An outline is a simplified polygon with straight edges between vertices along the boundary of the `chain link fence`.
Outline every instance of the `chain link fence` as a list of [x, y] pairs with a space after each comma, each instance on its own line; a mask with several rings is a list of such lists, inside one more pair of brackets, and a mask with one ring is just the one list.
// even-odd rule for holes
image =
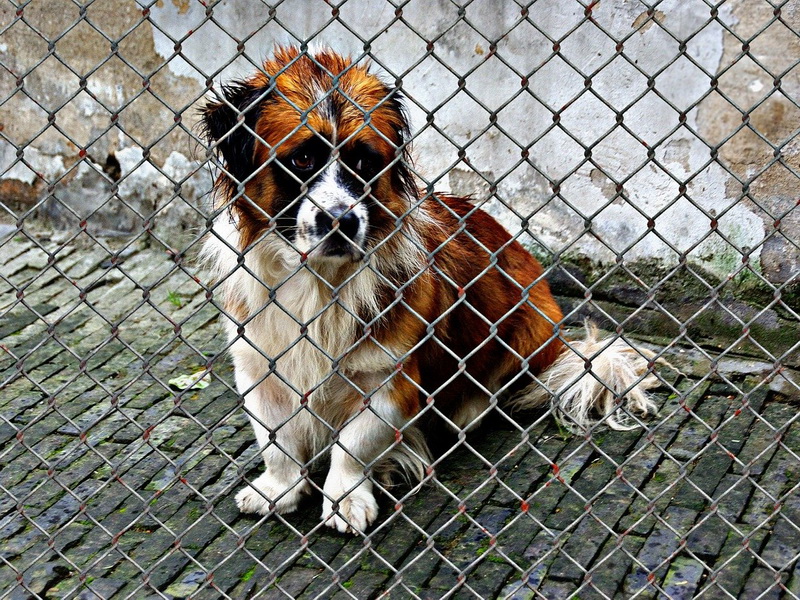
[[[5, 598], [431, 598], [800, 597], [800, 436], [796, 422], [800, 383], [800, 207], [800, 3], [793, 0], [528, 2], [354, 0], [269, 2], [48, 0], [4, 3], [0, 9], [0, 338], [0, 594]], [[196, 257], [215, 215], [210, 187], [222, 168], [198, 126], [200, 107], [223, 94], [223, 84], [258, 71], [276, 43], [329, 47], [365, 62], [403, 93], [411, 121], [412, 169], [424, 196], [443, 191], [464, 196], [497, 219], [540, 260], [564, 313], [564, 338], [576, 335], [586, 317], [673, 365], [650, 364], [661, 384], [653, 395], [660, 411], [627, 432], [599, 425], [577, 433], [564, 430], [548, 411], [510, 414], [493, 395], [480, 430], [439, 435], [422, 486], [387, 485], [365, 465], [378, 493], [379, 515], [367, 531], [345, 536], [326, 527], [319, 517], [324, 473], [310, 471], [312, 495], [294, 514], [241, 515], [233, 498], [262, 472], [261, 458], [227, 355], [230, 344], [220, 329], [219, 283], [204, 275]]]

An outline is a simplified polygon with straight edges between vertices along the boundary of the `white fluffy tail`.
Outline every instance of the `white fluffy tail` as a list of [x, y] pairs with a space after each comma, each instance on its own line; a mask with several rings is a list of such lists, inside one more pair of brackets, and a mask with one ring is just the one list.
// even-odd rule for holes
[[569, 430], [585, 430], [602, 419], [611, 429], [622, 430], [634, 429], [636, 425], [630, 423], [629, 412], [644, 415], [657, 412], [657, 407], [645, 390], [658, 386], [658, 378], [647, 370], [649, 361], [655, 354], [646, 350], [637, 350], [621, 339], [614, 340], [600, 339], [597, 327], [590, 323], [586, 323], [586, 339], [570, 342], [551, 366], [537, 377], [544, 385], [535, 382], [510, 399], [511, 409], [528, 409], [550, 405], [557, 420]]

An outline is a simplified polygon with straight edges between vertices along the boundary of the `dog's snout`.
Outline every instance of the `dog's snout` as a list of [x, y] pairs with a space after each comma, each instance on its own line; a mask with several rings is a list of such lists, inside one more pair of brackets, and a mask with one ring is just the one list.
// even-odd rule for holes
[[339, 224], [340, 232], [350, 239], [354, 239], [359, 230], [360, 220], [358, 216], [351, 212], [347, 212], [339, 217]]
[[338, 224], [339, 233], [352, 240], [356, 238], [360, 225], [360, 218], [352, 211], [350, 211], [346, 208], [334, 208], [327, 211], [320, 211], [316, 216], [316, 224], [319, 235], [324, 235], [333, 230], [336, 224]]

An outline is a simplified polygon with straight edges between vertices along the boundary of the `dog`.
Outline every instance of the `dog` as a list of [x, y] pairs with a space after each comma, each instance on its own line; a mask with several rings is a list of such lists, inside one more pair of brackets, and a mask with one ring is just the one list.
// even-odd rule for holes
[[203, 248], [203, 259], [213, 270], [238, 386], [267, 470], [235, 496], [241, 512], [263, 514], [294, 512], [304, 495], [316, 489], [309, 476], [309, 465], [328, 451], [331, 463], [322, 488], [322, 521], [341, 532], [363, 532], [375, 521], [379, 509], [374, 494], [374, 473], [391, 463], [419, 481], [430, 475], [429, 439], [448, 431], [467, 431], [504, 401], [512, 408], [551, 407], [558, 418], [572, 428], [586, 428], [601, 420], [613, 428], [624, 428], [629, 413], [651, 414], [656, 408], [645, 390], [656, 383], [648, 356], [620, 340], [601, 340], [590, 326], [585, 340], [566, 341], [561, 333], [562, 313], [549, 288], [540, 263], [493, 218], [466, 199], [444, 194], [424, 194], [418, 189], [411, 160], [409, 125], [400, 91], [384, 82], [366, 66], [327, 49], [311, 52], [292, 47], [277, 47], [262, 69], [249, 78], [229, 84], [201, 109], [201, 121], [210, 149], [218, 154], [220, 171], [215, 184], [215, 216]]

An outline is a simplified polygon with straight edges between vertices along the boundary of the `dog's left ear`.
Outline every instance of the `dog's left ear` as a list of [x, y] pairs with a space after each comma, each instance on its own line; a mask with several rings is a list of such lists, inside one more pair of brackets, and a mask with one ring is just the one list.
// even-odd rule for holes
[[201, 122], [204, 134], [209, 144], [215, 143], [222, 156], [227, 173], [238, 182], [244, 181], [255, 170], [254, 155], [256, 138], [254, 133], [261, 106], [266, 96], [264, 87], [256, 87], [246, 82], [223, 86], [223, 98], [217, 102], [210, 102], [201, 109]]

